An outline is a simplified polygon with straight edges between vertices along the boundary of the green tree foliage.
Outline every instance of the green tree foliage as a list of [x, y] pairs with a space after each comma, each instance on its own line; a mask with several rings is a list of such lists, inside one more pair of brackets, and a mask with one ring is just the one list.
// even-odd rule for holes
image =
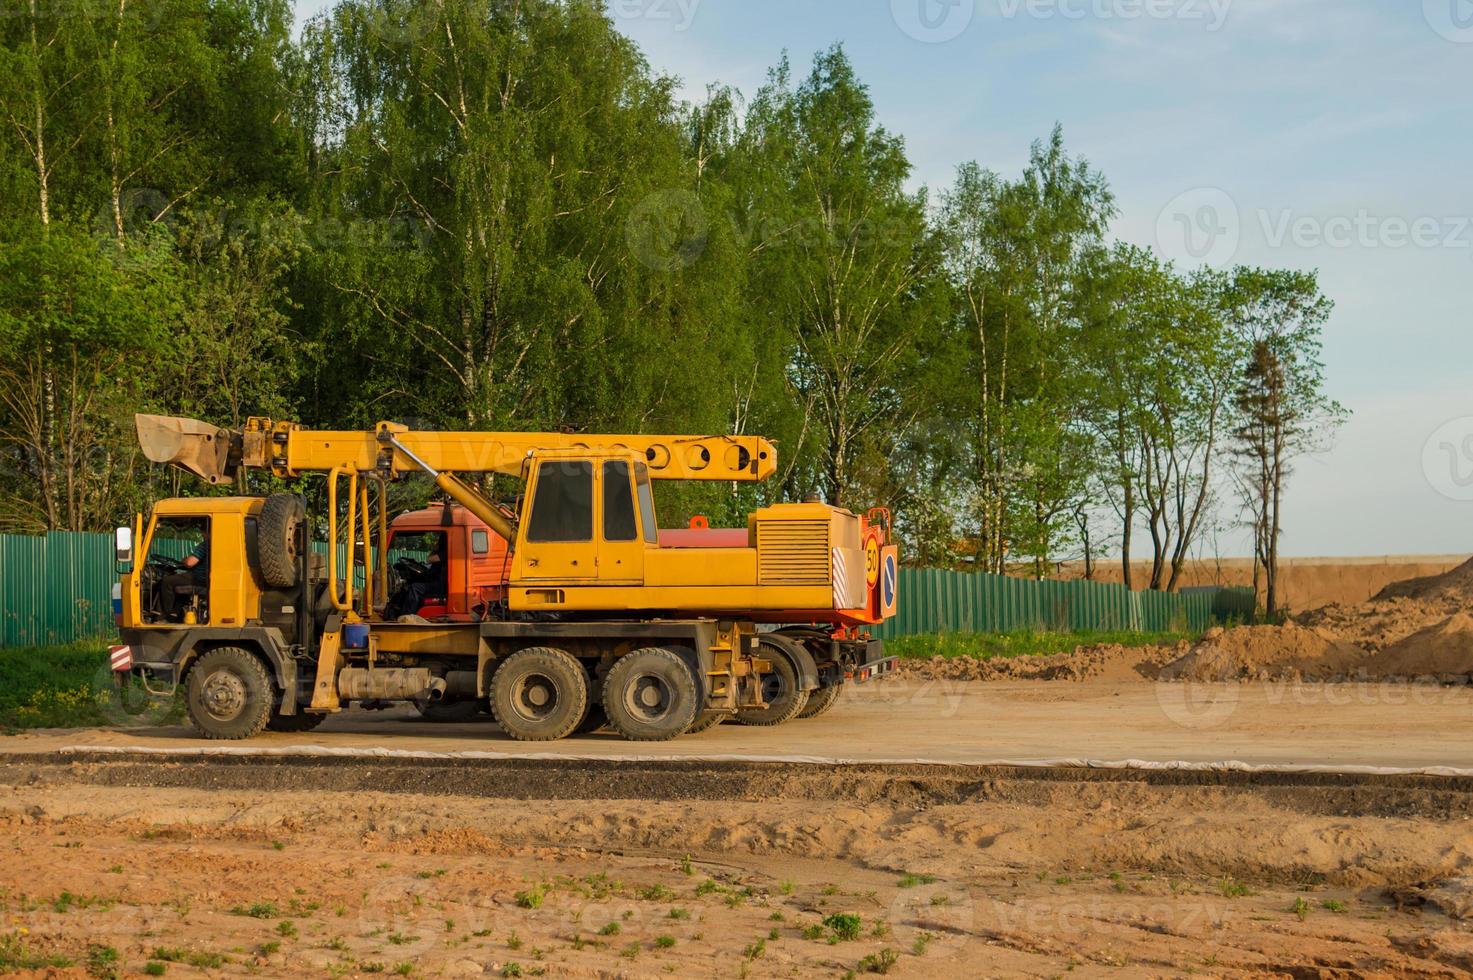
[[[342, 0], [293, 35], [290, 0], [13, 0], [0, 28], [0, 522], [27, 529], [104, 527], [157, 493], [204, 492], [188, 480], [138, 463], [128, 418], [143, 409], [237, 424], [259, 414], [325, 426], [366, 426], [386, 417], [425, 427], [763, 433], [780, 445], [779, 477], [766, 486], [661, 486], [667, 526], [698, 512], [737, 526], [752, 507], [817, 492], [849, 508], [892, 507], [908, 560], [1047, 575], [1065, 558], [1151, 552], [1151, 588], [1174, 589], [1184, 561], [1214, 522], [1225, 461], [1244, 485], [1264, 565], [1273, 565], [1287, 464], [1339, 410], [1324, 398], [1317, 334], [1330, 310], [1310, 276], [1267, 271], [1181, 272], [1144, 250], [1107, 241], [1116, 206], [1104, 178], [1053, 130], [1014, 176], [966, 163], [937, 195], [915, 185], [903, 138], [881, 123], [868, 89], [841, 47], [819, 52], [805, 73], [783, 59], [751, 98], [719, 85], [687, 105], [593, 0]], [[429, 489], [413, 482], [395, 489], [398, 504], [422, 504]]]
[[1255, 591], [1262, 595], [1269, 617], [1279, 614], [1278, 564], [1284, 490], [1296, 458], [1321, 448], [1348, 413], [1325, 394], [1321, 333], [1334, 304], [1320, 292], [1316, 274], [1240, 267], [1232, 274], [1225, 296], [1229, 320], [1246, 348], [1246, 359], [1233, 396], [1238, 415], [1233, 435], [1239, 488], [1255, 542]]

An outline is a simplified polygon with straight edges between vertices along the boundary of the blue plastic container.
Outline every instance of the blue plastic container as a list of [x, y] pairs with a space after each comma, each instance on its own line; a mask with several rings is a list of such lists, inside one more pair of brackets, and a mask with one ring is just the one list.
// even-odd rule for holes
[[370, 630], [368, 624], [348, 624], [343, 627], [343, 646], [348, 649], [362, 649], [367, 647]]

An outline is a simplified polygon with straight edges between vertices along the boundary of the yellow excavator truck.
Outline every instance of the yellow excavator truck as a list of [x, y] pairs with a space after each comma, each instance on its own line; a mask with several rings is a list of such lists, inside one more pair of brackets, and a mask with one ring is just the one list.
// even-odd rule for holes
[[[176, 465], [218, 488], [255, 469], [288, 479], [317, 474], [326, 478], [326, 513], [312, 520], [300, 495], [164, 499], [117, 532], [119, 645], [112, 650], [114, 670], [132, 673], [156, 693], [183, 688], [190, 720], [209, 739], [244, 739], [264, 730], [305, 732], [348, 706], [482, 704], [511, 738], [542, 742], [608, 726], [629, 740], [665, 740], [731, 719], [768, 726], [830, 708], [845, 683], [869, 680], [895, 667], [866, 629], [895, 614], [898, 556], [885, 510], [859, 515], [812, 500], [764, 507], [749, 517], [746, 533], [695, 530], [673, 544], [662, 544], [651, 484], [655, 480], [761, 481], [776, 472], [776, 449], [761, 437], [599, 436], [542, 433], [422, 432], [383, 422], [370, 431], [317, 431], [289, 422], [255, 419], [234, 431], [187, 419], [140, 415], [136, 421], [141, 448], [152, 462]], [[403, 615], [406, 563], [390, 560], [389, 484], [413, 474], [427, 474], [447, 498], [446, 511], [462, 509], [501, 539], [505, 573], [471, 615]], [[475, 484], [485, 474], [508, 474], [525, 482], [516, 509], [494, 504]], [[409, 564], [425, 573], [452, 560], [451, 554], [419, 555]], [[313, 548], [313, 528], [325, 529], [325, 541]]]

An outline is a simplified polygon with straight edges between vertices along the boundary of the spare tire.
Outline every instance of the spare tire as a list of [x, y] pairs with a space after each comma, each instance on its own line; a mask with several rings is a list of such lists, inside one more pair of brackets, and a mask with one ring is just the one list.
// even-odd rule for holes
[[276, 494], [267, 497], [257, 521], [257, 548], [263, 581], [271, 588], [285, 589], [295, 587], [299, 581], [299, 566], [298, 533], [307, 516], [304, 498], [294, 494]]

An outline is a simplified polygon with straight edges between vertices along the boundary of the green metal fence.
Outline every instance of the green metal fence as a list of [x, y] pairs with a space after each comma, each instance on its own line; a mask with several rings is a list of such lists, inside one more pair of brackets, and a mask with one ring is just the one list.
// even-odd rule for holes
[[1179, 630], [1201, 631], [1228, 620], [1249, 620], [1255, 609], [1250, 590], [1218, 589], [1194, 590], [1177, 594], [1132, 591], [1120, 585], [1080, 581], [1041, 581], [983, 574], [921, 569], [900, 569], [897, 615], [877, 632], [883, 638], [932, 633], [963, 632], [997, 633], [1025, 631], [1126, 631], [1163, 632]]
[[114, 543], [111, 535], [57, 532], [41, 536], [0, 535], [0, 647], [63, 644], [109, 634], [114, 630], [111, 598], [114, 581]]
[[[1076, 581], [1040, 581], [934, 570], [901, 569], [899, 585], [899, 614], [878, 632], [884, 637], [943, 632], [1010, 632], [1024, 630], [1094, 631], [1123, 630], [1158, 632], [1179, 629], [1200, 630], [1229, 619], [1248, 619], [1253, 613], [1252, 595], [1245, 590], [1201, 590], [1181, 594], [1133, 593], [1122, 586]], [[55, 532], [42, 536], [0, 535], [0, 647], [53, 645], [107, 636], [114, 630], [111, 596], [115, 580], [113, 537], [103, 534]], [[182, 558], [189, 544], [180, 540], [175, 549]], [[313, 549], [325, 553], [325, 544]]]

